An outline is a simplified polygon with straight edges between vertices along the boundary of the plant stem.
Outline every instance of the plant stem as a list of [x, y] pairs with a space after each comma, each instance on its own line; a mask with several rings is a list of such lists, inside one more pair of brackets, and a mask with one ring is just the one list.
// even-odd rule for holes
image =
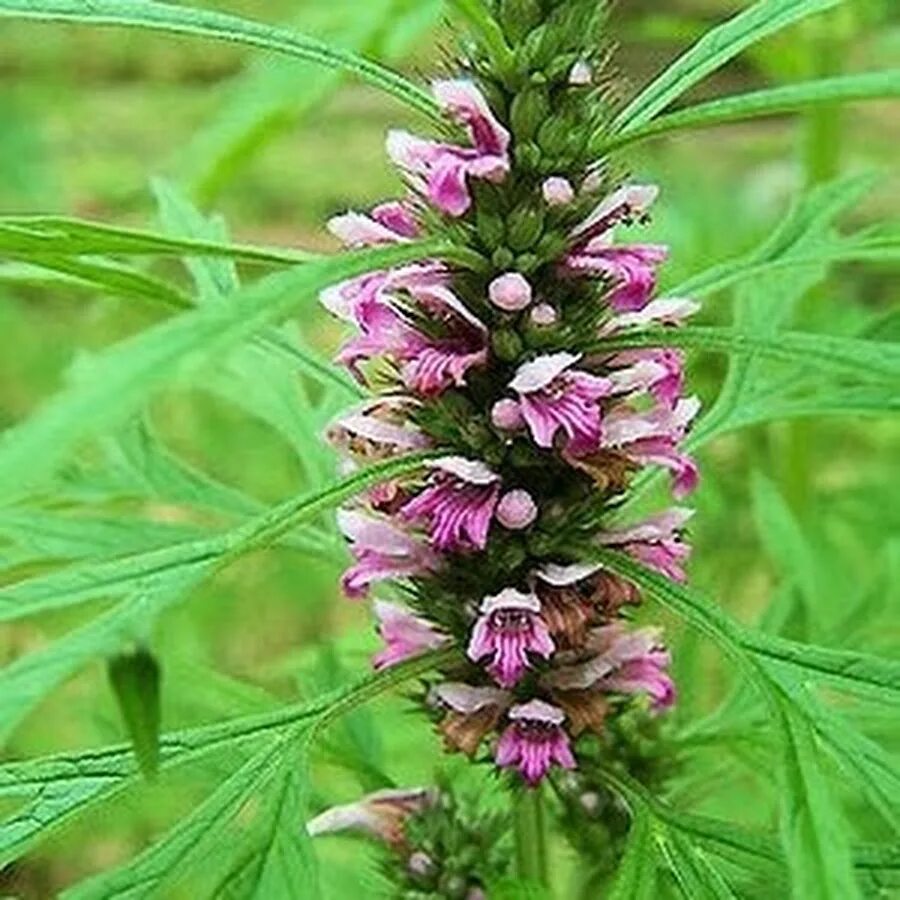
[[548, 887], [547, 864], [547, 852], [542, 792], [540, 787], [520, 791], [515, 803], [514, 825], [516, 860], [518, 876], [524, 881]]

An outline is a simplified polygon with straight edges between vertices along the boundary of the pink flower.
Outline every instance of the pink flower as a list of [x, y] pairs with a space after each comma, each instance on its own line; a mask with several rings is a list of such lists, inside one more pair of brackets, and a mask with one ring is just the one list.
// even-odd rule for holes
[[577, 240], [577, 245], [583, 245], [593, 238], [610, 232], [619, 224], [629, 224], [633, 221], [644, 217], [657, 198], [660, 190], [654, 185], [626, 185], [603, 199], [583, 222], [573, 230], [572, 237]]
[[517, 431], [525, 425], [518, 402], [509, 398], [505, 398], [496, 402], [492, 408], [491, 413], [491, 420], [493, 425], [497, 428], [504, 431]]
[[373, 658], [373, 665], [376, 670], [384, 669], [442, 646], [448, 641], [447, 636], [435, 630], [428, 622], [401, 606], [383, 601], [376, 601], [374, 605], [375, 614], [379, 622], [378, 631], [386, 647]]
[[470, 209], [472, 200], [468, 184], [470, 178], [500, 182], [507, 176], [510, 166], [508, 154], [510, 135], [494, 116], [485, 99], [472, 81], [437, 81], [433, 87], [439, 103], [450, 116], [466, 127], [473, 144], [471, 149], [418, 138], [403, 131], [393, 131], [388, 135], [387, 150], [392, 160], [409, 175], [415, 187], [423, 192], [438, 209], [454, 217], [462, 216]]
[[430, 439], [418, 428], [407, 420], [408, 408], [417, 402], [407, 396], [384, 396], [369, 401], [342, 415], [329, 425], [326, 431], [326, 437], [331, 444], [348, 456], [361, 457], [368, 460], [389, 458], [404, 452], [422, 449], [431, 445]]
[[622, 313], [611, 318], [600, 331], [601, 337], [633, 328], [642, 328], [654, 325], [664, 325], [677, 326], [700, 310], [700, 304], [688, 298], [672, 298], [656, 298], [639, 310]]
[[506, 589], [497, 595], [485, 598], [480, 608], [481, 614], [473, 629], [467, 653], [475, 663], [491, 656], [488, 671], [501, 687], [508, 688], [514, 686], [531, 664], [528, 654], [533, 653], [546, 659], [554, 652], [554, 645], [546, 626], [540, 616], [541, 605], [539, 599], [533, 594], [526, 594], [513, 589]]
[[328, 229], [348, 247], [354, 248], [406, 242], [419, 235], [419, 226], [408, 205], [400, 201], [392, 201], [377, 206], [367, 215], [351, 211], [331, 219], [328, 224]]
[[[487, 329], [446, 286], [446, 273], [435, 265], [419, 265], [370, 275], [338, 286], [323, 293], [322, 302], [337, 316], [353, 323], [359, 328], [361, 335], [349, 341], [339, 353], [338, 358], [363, 384], [366, 380], [359, 369], [360, 362], [384, 356], [399, 365], [405, 385], [423, 396], [433, 396], [451, 387], [464, 385], [466, 375], [471, 368], [482, 366], [487, 362]], [[414, 326], [412, 313], [428, 319], [438, 333], [423, 333]]]
[[604, 421], [603, 446], [617, 450], [641, 465], [659, 465], [669, 470], [673, 477], [673, 495], [678, 499], [684, 497], [696, 488], [699, 478], [699, 471], [693, 458], [679, 451], [678, 447], [684, 437], [688, 427], [700, 408], [699, 402], [694, 396], [677, 401], [670, 409], [665, 404], [645, 412], [638, 412], [624, 405], [609, 412]]
[[681, 396], [684, 386], [684, 357], [680, 351], [671, 349], [631, 350], [618, 354], [608, 362], [616, 369], [607, 375], [613, 383], [617, 391], [630, 394], [635, 392], [648, 391], [660, 404], [672, 410]]
[[693, 514], [692, 510], [679, 507], [674, 507], [630, 527], [602, 532], [597, 539], [602, 545], [620, 548], [626, 553], [645, 565], [678, 582], [684, 582], [687, 577], [682, 564], [690, 556], [691, 547], [682, 541], [681, 531]]
[[520, 367], [509, 387], [519, 394], [521, 412], [538, 446], [550, 449], [558, 432], [562, 430], [567, 436], [566, 451], [575, 456], [586, 455], [599, 449], [601, 435], [601, 411], [598, 401], [610, 393], [613, 388], [609, 380], [570, 368], [581, 358], [577, 355], [564, 352], [541, 357]]
[[554, 763], [566, 769], [574, 769], [576, 764], [567, 735], [561, 726], [566, 716], [559, 708], [539, 700], [533, 700], [528, 703], [512, 707], [507, 715], [512, 722], [503, 733], [498, 744], [495, 759], [500, 767], [517, 767], [529, 787], [535, 787], [547, 774]]
[[437, 558], [428, 548], [386, 519], [369, 516], [353, 510], [344, 509], [338, 512], [338, 524], [342, 532], [351, 543], [351, 551], [357, 562], [344, 573], [342, 580], [343, 591], [349, 599], [360, 599], [366, 596], [372, 584], [387, 579], [407, 577], [434, 570], [437, 566]]
[[430, 541], [433, 547], [440, 551], [481, 550], [485, 548], [490, 527], [499, 498], [500, 478], [482, 463], [459, 457], [447, 457], [428, 463], [433, 470], [429, 485], [400, 509], [401, 516], [409, 521], [424, 521], [428, 524]]
[[556, 670], [546, 677], [547, 684], [564, 691], [594, 689], [612, 693], [645, 694], [650, 697], [654, 711], [661, 711], [672, 706], [676, 698], [675, 685], [667, 671], [672, 659], [662, 643], [660, 628], [646, 628], [628, 632], [621, 622], [591, 630], [586, 649], [595, 656], [586, 662]]
[[373, 793], [355, 803], [333, 807], [308, 822], [306, 828], [309, 835], [314, 836], [348, 830], [363, 831], [393, 846], [402, 846], [405, 842], [405, 824], [410, 817], [433, 806], [439, 799], [438, 791], [433, 788], [386, 789]]
[[566, 257], [564, 265], [567, 271], [574, 274], [602, 276], [610, 281], [611, 291], [607, 298], [609, 305], [617, 312], [641, 310], [649, 303], [656, 288], [657, 280], [656, 268], [667, 259], [668, 251], [665, 246], [636, 244], [615, 247], [605, 237], [601, 236], [574, 250]]

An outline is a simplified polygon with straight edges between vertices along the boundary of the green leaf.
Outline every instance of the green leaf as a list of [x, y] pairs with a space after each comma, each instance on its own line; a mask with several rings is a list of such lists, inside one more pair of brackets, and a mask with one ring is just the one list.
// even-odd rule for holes
[[609, 900], [654, 900], [657, 895], [657, 874], [656, 851], [653, 832], [653, 819], [646, 807], [639, 807], [634, 814], [625, 850], [614, 881], [609, 890]]
[[842, 76], [782, 86], [719, 99], [691, 106], [654, 119], [648, 124], [638, 128], [627, 128], [621, 133], [604, 141], [600, 135], [597, 152], [604, 153], [676, 131], [717, 126], [755, 118], [801, 111], [826, 104], [879, 100], [900, 96], [900, 69]]
[[791, 876], [792, 896], [797, 900], [807, 900], [812, 896], [826, 900], [852, 900], [861, 896], [853, 872], [847, 828], [833, 794], [826, 783], [819, 764], [819, 749], [809, 724], [792, 713], [789, 707], [782, 706], [781, 711], [784, 751], [780, 796], [782, 801], [781, 831]]
[[702, 38], [647, 87], [618, 115], [613, 124], [613, 132], [640, 128], [705, 77], [718, 69], [749, 47], [808, 16], [835, 7], [842, 0], [760, 0], [730, 20], [706, 33]]
[[721, 353], [741, 357], [758, 357], [805, 366], [831, 373], [853, 376], [862, 381], [896, 384], [900, 378], [900, 344], [830, 336], [811, 333], [784, 331], [768, 336], [740, 332], [730, 328], [696, 327], [642, 332], [605, 339], [590, 345], [586, 352], [602, 352], [632, 348], [668, 346]]
[[258, 247], [213, 241], [179, 238], [147, 231], [121, 228], [86, 220], [56, 216], [14, 216], [0, 216], [0, 254], [14, 254], [18, 257], [109, 255], [140, 256], [192, 256], [231, 259], [242, 262], [291, 266], [323, 260], [321, 255], [290, 249]]
[[[0, 866], [19, 857], [38, 841], [46, 838], [52, 830], [99, 801], [115, 796], [136, 779], [137, 768], [132, 749], [126, 745], [0, 765], [0, 798], [24, 798], [26, 802], [6, 815], [0, 828]], [[453, 651], [437, 651], [420, 656], [311, 701], [305, 701], [274, 711], [163, 735], [160, 741], [160, 770], [164, 772], [201, 759], [213, 753], [224, 752], [230, 760], [238, 758], [243, 748], [270, 741], [274, 733], [302, 725], [315, 737], [336, 719], [407, 681], [447, 664], [453, 657]]]
[[161, 672], [159, 664], [153, 654], [145, 648], [140, 648], [132, 652], [119, 654], [108, 661], [107, 668], [108, 676], [133, 746], [140, 770], [146, 778], [154, 778], [158, 770], [161, 709], [160, 690]]
[[181, 314], [113, 347], [94, 359], [89, 372], [54, 398], [25, 423], [6, 432], [0, 443], [0, 498], [7, 500], [20, 496], [56, 468], [83, 440], [101, 433], [134, 412], [168, 381], [176, 376], [180, 363], [227, 351], [287, 315], [303, 300], [308, 300], [327, 285], [375, 269], [425, 257], [446, 255], [444, 246], [434, 243], [404, 245], [347, 255], [273, 275], [234, 295], [228, 305], [212, 305]]
[[88, 3], [77, 0], [0, 0], [0, 17], [7, 17], [79, 24], [122, 26], [197, 36], [233, 43], [242, 44], [316, 63], [331, 68], [346, 71], [390, 94], [433, 119], [440, 121], [440, 110], [428, 93], [398, 74], [374, 62], [349, 51], [336, 48], [300, 33], [216, 12], [144, 0], [92, 0]]
[[485, 0], [446, 0], [448, 6], [456, 12], [479, 38], [492, 58], [501, 75], [510, 73], [515, 62], [512, 50], [506, 42], [502, 29], [492, 14]]

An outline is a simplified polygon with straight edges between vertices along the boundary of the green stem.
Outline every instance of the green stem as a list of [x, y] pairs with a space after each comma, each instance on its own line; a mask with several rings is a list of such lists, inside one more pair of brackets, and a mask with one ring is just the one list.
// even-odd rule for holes
[[515, 846], [517, 874], [523, 881], [548, 887], [547, 851], [542, 792], [539, 788], [522, 790], [515, 801], [514, 822]]

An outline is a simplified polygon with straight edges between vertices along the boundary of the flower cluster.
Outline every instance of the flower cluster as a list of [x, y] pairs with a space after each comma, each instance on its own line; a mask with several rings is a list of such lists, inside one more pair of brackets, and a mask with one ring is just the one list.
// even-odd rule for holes
[[648, 466], [668, 470], [675, 499], [686, 497], [698, 483], [697, 466], [680, 447], [700, 404], [684, 394], [683, 356], [671, 348], [617, 350], [615, 338], [649, 328], [675, 327], [698, 309], [691, 299], [657, 296], [657, 274], [668, 248], [629, 240], [627, 230], [647, 220], [658, 190], [617, 177], [603, 163], [589, 158], [584, 133], [596, 124], [599, 79], [592, 60], [562, 55], [537, 78], [520, 78], [516, 87], [495, 77], [479, 62], [463, 78], [435, 82], [432, 89], [449, 122], [444, 141], [392, 131], [386, 145], [408, 188], [404, 198], [333, 219], [329, 229], [352, 249], [441, 236], [483, 260], [483, 267], [464, 271], [436, 259], [367, 274], [325, 291], [322, 303], [357, 332], [341, 349], [337, 360], [378, 396], [334, 423], [328, 436], [351, 467], [428, 448], [435, 451], [422, 476], [381, 483], [339, 514], [354, 560], [342, 583], [349, 598], [364, 598], [377, 583], [403, 583], [404, 605], [379, 601], [374, 606], [385, 647], [373, 664], [382, 668], [440, 646], [459, 650], [425, 700], [449, 749], [475, 756], [486, 747], [499, 767], [517, 769], [527, 785], [537, 785], [553, 766], [577, 766], [576, 740], [585, 732], [601, 733], [607, 718], [638, 702], [654, 715], [676, 702], [667, 653], [658, 628], [633, 628], [629, 621], [641, 598], [637, 587], [592, 561], [591, 549], [611, 547], [678, 581], [690, 549], [682, 535], [691, 511], [677, 506], [630, 526], [614, 522], [634, 476]]

